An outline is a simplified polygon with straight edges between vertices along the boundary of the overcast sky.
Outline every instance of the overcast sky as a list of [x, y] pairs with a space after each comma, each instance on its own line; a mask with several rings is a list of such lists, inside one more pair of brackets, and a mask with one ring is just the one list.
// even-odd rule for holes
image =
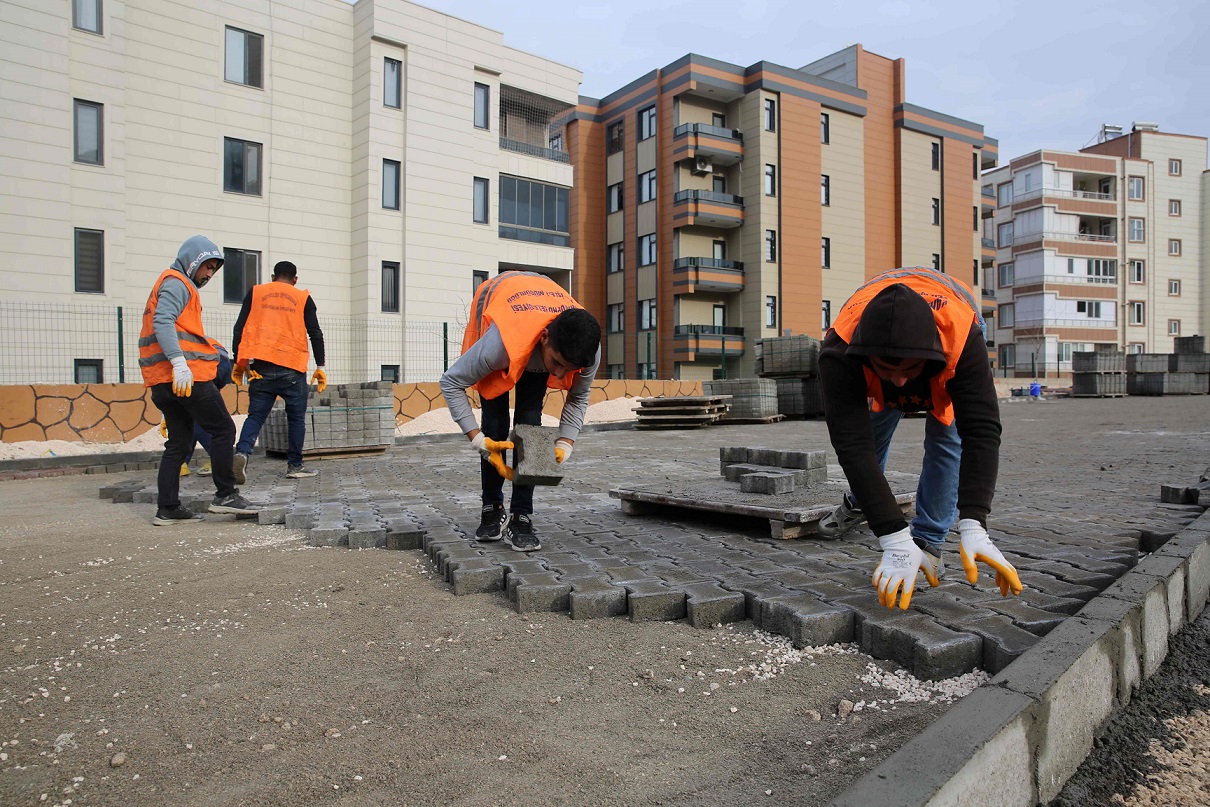
[[1095, 141], [1102, 123], [1157, 122], [1163, 131], [1210, 137], [1210, 8], [1207, 0], [1106, 0], [1097, 3], [1086, 0], [887, 0], [883, 2], [788, 0], [576, 0], [563, 4], [526, 0], [423, 0], [421, 4], [502, 32], [505, 44], [582, 70], [582, 95], [601, 98], [635, 79], [690, 52], [744, 66], [763, 60], [796, 68], [855, 43], [885, 57], [906, 59], [906, 101], [981, 124], [1000, 144], [1000, 163], [1042, 147], [1073, 151]]

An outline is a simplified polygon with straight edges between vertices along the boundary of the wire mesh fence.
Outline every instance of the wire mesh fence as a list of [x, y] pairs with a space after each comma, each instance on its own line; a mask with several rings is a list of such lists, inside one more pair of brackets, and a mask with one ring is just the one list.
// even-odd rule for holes
[[[143, 383], [138, 364], [138, 342], [142, 309], [127, 306], [0, 301], [0, 384], [113, 383]], [[434, 382], [460, 354], [463, 324], [451, 322], [323, 315], [318, 316], [324, 335], [328, 381], [333, 384], [383, 380], [403, 382]], [[203, 322], [207, 335], [230, 348], [237, 311], [203, 311]]]

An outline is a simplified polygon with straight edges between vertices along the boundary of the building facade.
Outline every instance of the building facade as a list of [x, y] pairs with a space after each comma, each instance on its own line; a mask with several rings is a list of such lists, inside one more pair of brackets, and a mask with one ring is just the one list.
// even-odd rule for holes
[[1052, 377], [1071, 372], [1071, 353], [1108, 345], [1136, 353], [1172, 353], [1174, 337], [1207, 333], [1207, 256], [1202, 246], [1209, 213], [1205, 206], [1208, 182], [1206, 138], [1160, 132], [1155, 124], [1136, 123], [1124, 134], [1119, 127], [1105, 127], [1098, 143], [1076, 152], [1042, 150], [1019, 157], [984, 175], [984, 288], [995, 290], [996, 310], [993, 320], [998, 375], [1009, 377]]
[[753, 374], [755, 340], [788, 333], [821, 336], [846, 298], [869, 277], [894, 266], [933, 266], [977, 287], [982, 250], [980, 171], [996, 166], [997, 147], [978, 124], [906, 103], [904, 62], [872, 54], [857, 45], [795, 70], [763, 61], [745, 68], [691, 54], [600, 99], [583, 98], [566, 127], [566, 139], [577, 174], [572, 204], [572, 240], [583, 302], [601, 316], [606, 335], [605, 362], [610, 377], [703, 379]]
[[404, 381], [434, 380], [457, 352], [474, 284], [504, 268], [542, 271], [571, 287], [574, 262], [570, 226], [574, 170], [554, 124], [577, 105], [581, 72], [503, 45], [503, 34], [402, 0], [266, 0], [258, 2], [163, 0], [4, 0], [0, 81], [4, 88], [0, 214], [0, 341], [6, 357], [2, 383], [138, 380], [136, 336], [146, 294], [186, 238], [200, 232], [224, 248], [226, 265], [202, 295], [208, 332], [225, 343], [247, 287], [268, 280], [274, 262], [290, 259], [316, 300], [326, 330], [332, 382], [384, 377]]

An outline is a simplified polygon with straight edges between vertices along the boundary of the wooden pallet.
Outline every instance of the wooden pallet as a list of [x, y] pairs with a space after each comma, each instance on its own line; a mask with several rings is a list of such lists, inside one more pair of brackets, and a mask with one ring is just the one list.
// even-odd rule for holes
[[725, 415], [731, 406], [727, 402], [731, 396], [727, 395], [716, 396], [683, 396], [664, 398], [651, 398], [642, 400], [636, 412], [637, 419], [636, 428], [649, 430], [656, 429], [684, 429], [699, 428], [713, 424]]
[[[326, 459], [338, 459], [377, 456], [384, 454], [391, 447], [388, 445], [375, 446], [327, 448], [312, 448], [303, 450], [303, 458], [315, 460]], [[266, 450], [266, 454], [270, 456], [282, 457], [287, 456], [287, 452], [271, 451]]]
[[718, 421], [719, 425], [749, 425], [768, 424], [778, 422], [785, 419], [786, 415], [781, 414], [759, 417], [752, 417], [748, 418], [742, 417], [734, 417], [728, 416], [723, 418]]

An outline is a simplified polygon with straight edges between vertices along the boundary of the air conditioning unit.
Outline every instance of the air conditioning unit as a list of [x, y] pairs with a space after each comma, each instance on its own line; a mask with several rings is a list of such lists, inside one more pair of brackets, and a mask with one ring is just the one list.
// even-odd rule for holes
[[714, 169], [711, 161], [706, 157], [695, 157], [692, 169], [692, 173], [698, 175], [704, 175], [713, 173]]

